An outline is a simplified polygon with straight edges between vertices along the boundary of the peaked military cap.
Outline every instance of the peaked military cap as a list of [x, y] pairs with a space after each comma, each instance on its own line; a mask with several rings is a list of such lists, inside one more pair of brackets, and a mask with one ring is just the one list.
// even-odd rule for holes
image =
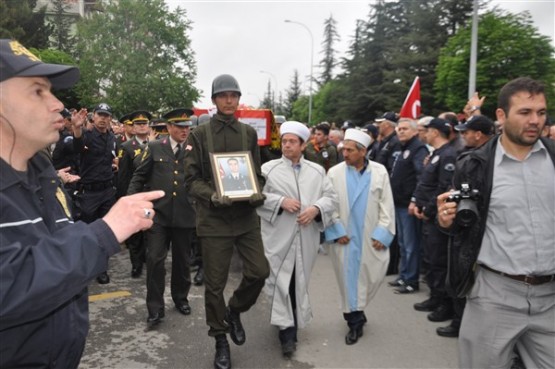
[[168, 123], [183, 127], [192, 126], [193, 124], [191, 118], [194, 114], [193, 110], [185, 108], [177, 108], [161, 116], [166, 119]]
[[148, 123], [152, 118], [152, 114], [147, 111], [142, 110], [138, 110], [129, 114], [129, 118], [133, 123], [134, 124], [138, 122], [144, 122]]
[[119, 122], [125, 125], [131, 125], [133, 124], [131, 120], [130, 119], [130, 114], [126, 114], [122, 116], [121, 116], [119, 120]]

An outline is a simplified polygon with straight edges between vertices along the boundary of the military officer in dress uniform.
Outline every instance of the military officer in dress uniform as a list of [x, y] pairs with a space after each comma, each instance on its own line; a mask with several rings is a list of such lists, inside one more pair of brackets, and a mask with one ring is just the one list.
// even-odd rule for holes
[[146, 234], [147, 295], [146, 300], [148, 312], [147, 322], [150, 327], [161, 322], [165, 315], [164, 297], [165, 283], [165, 261], [171, 244], [172, 254], [171, 295], [176, 308], [182, 315], [189, 315], [191, 310], [188, 300], [188, 294], [191, 286], [190, 269], [190, 246], [195, 224], [195, 212], [190, 198], [184, 184], [184, 150], [183, 145], [189, 134], [191, 123], [189, 116], [193, 114], [192, 110], [180, 108], [163, 115], [167, 120], [168, 137], [149, 142], [142, 155], [141, 162], [133, 174], [128, 190], [129, 194], [140, 192], [145, 188], [152, 189], [163, 189], [167, 195], [155, 203], [155, 210], [154, 225]]
[[[117, 191], [117, 198], [124, 197], [127, 193], [128, 187], [134, 171], [138, 167], [142, 153], [148, 142], [149, 128], [148, 124], [152, 116], [148, 111], [136, 111], [126, 116], [131, 125], [125, 122], [125, 125], [133, 127], [135, 134], [131, 139], [124, 142], [118, 152], [119, 164]], [[129, 251], [130, 259], [132, 267], [131, 278], [139, 278], [142, 273], [143, 265], [145, 261], [145, 244], [143, 232], [138, 232], [125, 241], [126, 245]]]
[[132, 122], [129, 118], [129, 114], [126, 114], [121, 117], [120, 116], [119, 122], [121, 122], [124, 128], [122, 133], [117, 135], [116, 136], [116, 143], [119, 153], [119, 150], [124, 142], [128, 141], [132, 139], [134, 135], [134, 127]]

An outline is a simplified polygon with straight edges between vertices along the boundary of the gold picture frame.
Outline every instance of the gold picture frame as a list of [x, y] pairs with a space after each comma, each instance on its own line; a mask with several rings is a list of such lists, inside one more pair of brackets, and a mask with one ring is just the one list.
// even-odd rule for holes
[[215, 186], [219, 196], [227, 196], [233, 201], [241, 201], [248, 200], [252, 194], [260, 193], [258, 182], [254, 168], [252, 156], [250, 151], [242, 151], [240, 152], [210, 153], [210, 158]]

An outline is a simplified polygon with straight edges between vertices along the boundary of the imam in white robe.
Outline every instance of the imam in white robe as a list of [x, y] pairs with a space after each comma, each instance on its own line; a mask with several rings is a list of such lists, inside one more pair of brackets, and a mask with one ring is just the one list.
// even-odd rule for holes
[[[319, 165], [302, 158], [295, 169], [289, 159], [283, 157], [266, 163], [262, 167], [262, 173], [267, 179], [263, 191], [266, 198], [263, 206], [256, 208], [261, 220], [261, 230], [266, 256], [269, 261], [271, 272], [266, 281], [266, 291], [271, 297], [271, 324], [283, 329], [295, 326], [289, 291], [290, 282], [294, 270], [297, 310], [297, 326], [302, 329], [312, 320], [312, 314], [308, 292], [309, 279], [318, 253], [321, 233], [331, 222], [333, 214], [337, 211], [337, 196], [323, 168]], [[298, 213], [290, 213], [280, 208], [284, 198], [294, 198], [301, 202], [301, 212], [308, 207], [315, 206], [320, 210], [321, 221], [313, 221], [304, 227], [297, 223]]]

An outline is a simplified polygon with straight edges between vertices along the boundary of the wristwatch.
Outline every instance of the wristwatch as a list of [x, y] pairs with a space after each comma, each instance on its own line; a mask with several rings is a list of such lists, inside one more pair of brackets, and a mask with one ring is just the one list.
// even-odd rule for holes
[[473, 105], [472, 107], [471, 105], [470, 112], [471, 113], [477, 110], [480, 110], [481, 107], [476, 105]]

